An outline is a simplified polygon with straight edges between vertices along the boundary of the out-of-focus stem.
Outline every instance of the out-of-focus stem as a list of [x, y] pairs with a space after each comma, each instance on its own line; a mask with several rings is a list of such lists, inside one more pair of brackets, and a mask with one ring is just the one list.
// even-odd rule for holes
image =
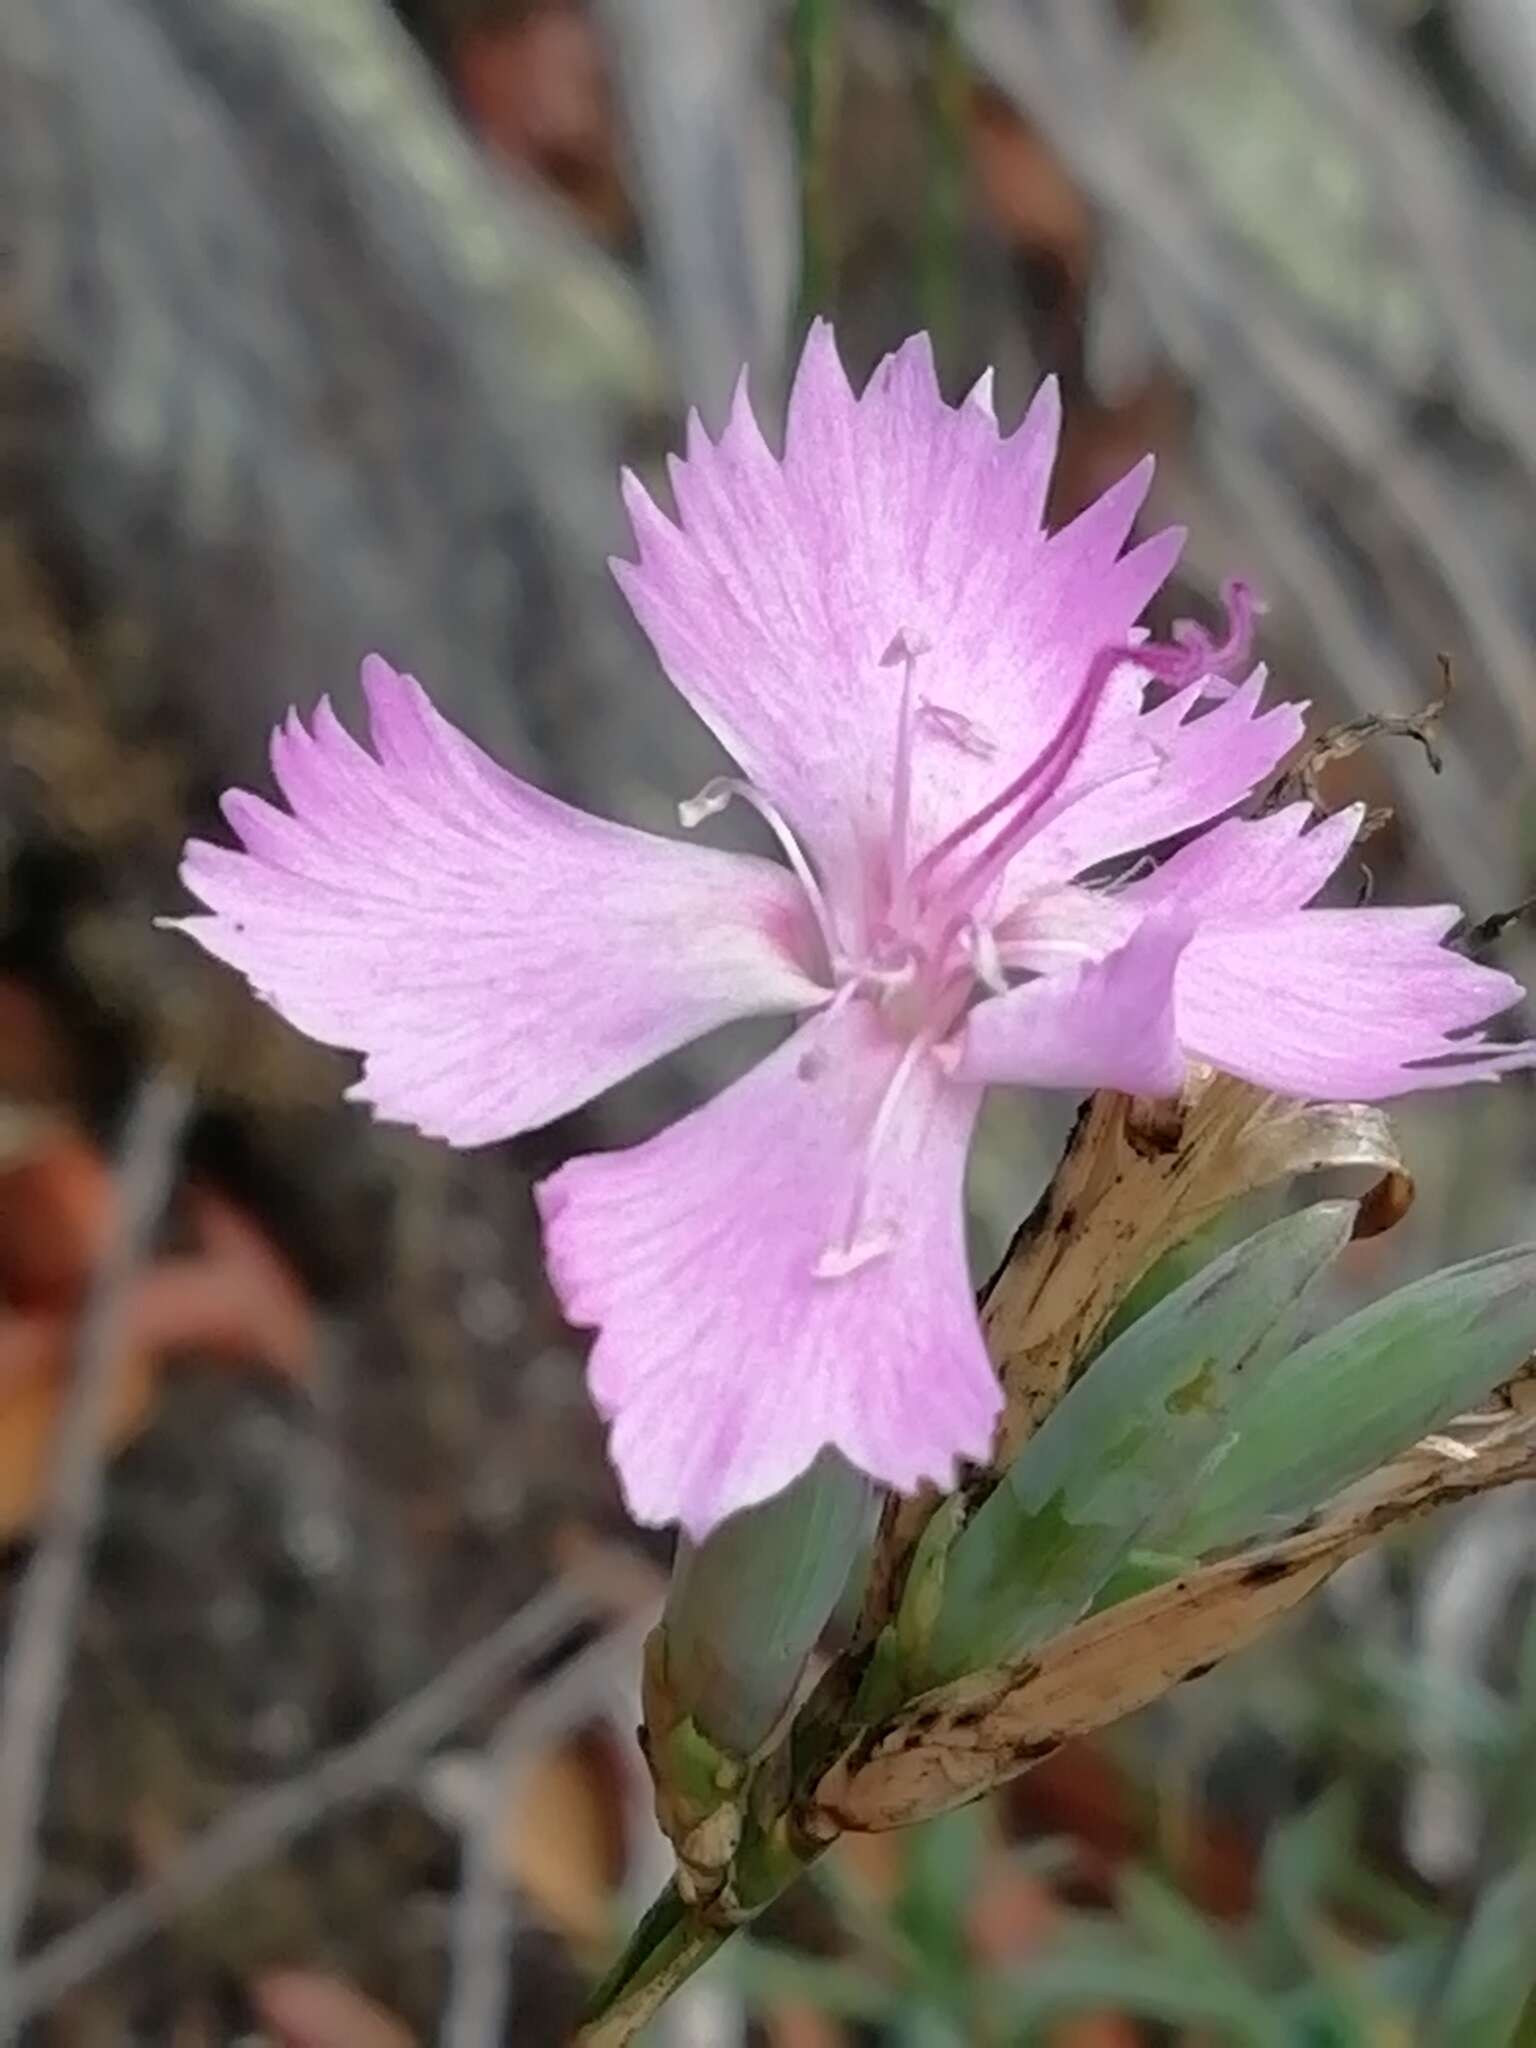
[[966, 61], [957, 31], [957, 17], [964, 0], [938, 0], [932, 11], [928, 34], [929, 58], [926, 82], [928, 139], [919, 256], [919, 301], [922, 320], [932, 337], [941, 363], [953, 338], [958, 248], [962, 216], [966, 106], [968, 77]]
[[623, 2048], [687, 1979], [717, 1952], [733, 1930], [701, 1921], [684, 1903], [675, 1885], [669, 1885], [658, 1897], [634, 1931], [617, 1963], [592, 1994], [586, 2023], [579, 2037], [581, 2048]]
[[827, 310], [835, 270], [831, 146], [839, 71], [842, 0], [795, 0], [792, 29], [794, 62], [794, 104], [801, 200], [801, 276], [797, 324], [801, 329], [818, 313]]

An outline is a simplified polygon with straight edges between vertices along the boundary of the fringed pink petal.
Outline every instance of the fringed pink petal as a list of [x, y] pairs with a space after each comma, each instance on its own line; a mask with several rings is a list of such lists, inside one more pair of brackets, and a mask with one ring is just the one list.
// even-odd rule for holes
[[309, 729], [293, 714], [272, 741], [273, 769], [289, 809], [234, 791], [224, 805], [244, 852], [193, 840], [186, 849], [182, 879], [208, 912], [178, 922], [212, 954], [243, 972], [260, 995], [309, 1036], [366, 1056], [353, 1094], [385, 1117], [467, 1146], [506, 1136], [561, 1116], [664, 1053], [739, 1015], [804, 1008], [825, 999], [799, 963], [808, 954], [805, 899], [789, 873], [771, 862], [663, 840], [576, 812], [501, 769], [434, 710], [420, 686], [374, 657], [365, 666], [374, 753], [357, 743], [322, 703]]
[[899, 634], [918, 653], [913, 683], [922, 709], [912, 762], [911, 821], [917, 853], [983, 804], [1043, 748], [1104, 646], [1122, 641], [1174, 562], [1181, 536], [1163, 535], [1121, 556], [1151, 475], [1144, 463], [1063, 531], [1048, 539], [1041, 524], [1060, 414], [1054, 389], [1041, 392], [1014, 436], [1004, 436], [975, 396], [952, 408], [940, 394], [927, 341], [919, 336], [877, 368], [861, 395], [851, 390], [824, 322], [812, 327], [792, 393], [782, 462], [769, 450], [741, 385], [718, 441], [693, 423], [685, 461], [672, 465], [677, 524], [663, 515], [632, 478], [625, 487], [640, 557], [614, 571], [671, 678], [764, 793], [780, 806], [845, 905], [860, 895], [868, 850], [883, 843], [889, 819], [903, 680], [882, 658]]
[[1191, 1055], [1283, 1094], [1301, 1098], [1374, 1100], [1477, 1080], [1536, 1063], [1536, 1042], [1498, 1044], [1476, 1029], [1520, 999], [1522, 990], [1513, 978], [1447, 949], [1441, 942], [1459, 916], [1452, 907], [1410, 909], [1303, 909], [1239, 925], [1216, 925], [1198, 931], [1180, 963], [1175, 995], [1179, 1035]]
[[1316, 822], [1311, 804], [1300, 802], [1258, 819], [1227, 819], [1198, 836], [1121, 893], [1119, 900], [1128, 905], [1183, 904], [1201, 924], [1256, 918], [1301, 909], [1322, 890], [1348, 855], [1364, 816], [1364, 805], [1355, 804]]
[[[636, 1149], [571, 1161], [537, 1189], [553, 1281], [571, 1321], [597, 1330], [589, 1373], [594, 1400], [612, 1425], [611, 1450], [631, 1512], [644, 1523], [679, 1522], [697, 1540], [727, 1515], [782, 1490], [828, 1443], [874, 1479], [908, 1492], [924, 1480], [950, 1485], [959, 1459], [985, 1456], [1000, 1401], [979, 1331], [964, 1250], [961, 1182], [980, 1091], [950, 1082], [930, 1056], [920, 1060], [880, 1117], [904, 1052], [866, 1005], [814, 1023], [714, 1101]], [[870, 1246], [866, 1258], [835, 1257], [852, 1225]]]

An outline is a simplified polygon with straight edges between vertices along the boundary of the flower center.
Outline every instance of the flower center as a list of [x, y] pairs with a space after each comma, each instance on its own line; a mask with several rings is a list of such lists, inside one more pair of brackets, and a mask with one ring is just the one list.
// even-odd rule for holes
[[[1225, 690], [1221, 671], [1246, 657], [1254, 605], [1245, 585], [1233, 585], [1227, 595], [1229, 626], [1222, 641], [1185, 621], [1175, 628], [1175, 645], [1111, 643], [1100, 650], [1047, 742], [1019, 773], [915, 860], [913, 856], [914, 763], [920, 740], [933, 739], [983, 761], [995, 757], [996, 744], [980, 726], [955, 709], [918, 696], [916, 677], [928, 645], [907, 629], [898, 630], [881, 658], [881, 667], [901, 670], [888, 827], [875, 886], [876, 915], [858, 945], [845, 945], [834, 908], [787, 820], [769, 798], [741, 778], [719, 777], [678, 809], [682, 825], [690, 829], [738, 797], [752, 805], [772, 830], [802, 885], [824, 947], [830, 988], [798, 1066], [802, 1079], [813, 1080], [825, 1063], [816, 1038], [853, 1001], [872, 1004], [902, 1049], [871, 1120], [842, 1227], [813, 1264], [816, 1278], [840, 1281], [890, 1252], [897, 1239], [897, 1224], [869, 1215], [875, 1165], [909, 1087], [928, 1058], [940, 1057], [980, 988], [999, 995], [1008, 990], [1007, 963], [989, 916], [1000, 880], [1078, 764], [1108, 679], [1121, 664], [1133, 661], [1173, 689]], [[1078, 797], [1146, 768], [1149, 761], [1142, 755], [1078, 786]]]

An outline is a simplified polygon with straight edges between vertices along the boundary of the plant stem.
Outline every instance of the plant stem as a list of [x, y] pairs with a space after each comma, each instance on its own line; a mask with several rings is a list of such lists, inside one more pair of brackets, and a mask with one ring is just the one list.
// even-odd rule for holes
[[966, 64], [957, 29], [957, 16], [962, 0], [936, 0], [929, 27], [928, 142], [919, 252], [919, 298], [921, 315], [941, 360], [952, 342], [956, 307], [957, 260], [964, 192], [964, 162], [968, 80]]
[[701, 1922], [682, 1901], [674, 1884], [669, 1884], [653, 1903], [636, 1928], [617, 1963], [591, 1995], [587, 2021], [578, 2038], [582, 2048], [624, 2048], [676, 1990], [718, 1951], [734, 1930]]
[[834, 274], [831, 141], [838, 75], [841, 0], [795, 0], [793, 19], [794, 109], [800, 181], [801, 221], [801, 268], [797, 325], [801, 331], [815, 315], [827, 310]]

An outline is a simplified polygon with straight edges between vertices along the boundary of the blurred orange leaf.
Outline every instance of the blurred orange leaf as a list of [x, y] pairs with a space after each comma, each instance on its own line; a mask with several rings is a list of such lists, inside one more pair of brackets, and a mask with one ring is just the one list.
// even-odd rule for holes
[[[70, 1316], [37, 1314], [0, 1319], [0, 1541], [10, 1541], [29, 1529], [46, 1486], [51, 1446], [73, 1355], [75, 1336]], [[111, 1401], [106, 1425], [108, 1441], [118, 1447], [143, 1428], [151, 1410], [158, 1370], [157, 1360], [137, 1339], [126, 1320], [111, 1376]]]
[[0, 1096], [13, 1103], [58, 1105], [77, 1097], [81, 1083], [67, 1035], [54, 1013], [35, 990], [19, 979], [0, 976]]
[[764, 2015], [763, 2024], [769, 2048], [845, 2048], [848, 2037], [842, 2026], [833, 2018], [811, 2006], [797, 2003], [781, 2005]]
[[44, 1128], [24, 1151], [0, 1167], [0, 1294], [11, 1306], [23, 1309], [60, 1309], [76, 1302], [110, 1239], [117, 1203], [110, 1170], [100, 1153], [85, 1136], [61, 1124]]
[[579, 1735], [562, 1742], [515, 1770], [507, 1788], [500, 1843], [502, 1871], [552, 1929], [581, 1944], [600, 1945], [611, 1932], [615, 1892], [623, 1872], [624, 1846], [617, 1774], [597, 1736]]
[[567, 0], [545, 0], [507, 19], [492, 18], [463, 32], [450, 54], [450, 71], [468, 120], [488, 149], [508, 162], [533, 172], [568, 199], [595, 234], [617, 241], [631, 226], [631, 209], [621, 173], [612, 104], [601, 44], [586, 11]]
[[262, 2025], [273, 2035], [280, 2048], [417, 2048], [417, 2038], [401, 2019], [344, 1980], [321, 1972], [292, 1969], [266, 1972], [250, 1985], [251, 1999]]
[[[30, 1528], [47, 1482], [51, 1445], [74, 1360], [77, 1314], [111, 1238], [117, 1215], [117, 1193], [108, 1163], [84, 1134], [61, 1122], [41, 1129], [24, 1151], [0, 1166], [0, 1541], [12, 1540]], [[132, 1281], [118, 1317], [105, 1430], [109, 1448], [118, 1450], [149, 1422], [163, 1364], [175, 1352], [264, 1368], [299, 1383], [312, 1371], [316, 1339], [314, 1315], [302, 1285], [262, 1230], [235, 1206], [212, 1190], [193, 1188], [186, 1204], [197, 1248], [154, 1260]]]
[[972, 161], [986, 206], [1002, 232], [1014, 245], [1033, 256], [1053, 259], [1074, 294], [1083, 291], [1090, 270], [1095, 236], [1093, 214], [1081, 190], [1051, 145], [999, 92], [980, 85], [971, 93], [969, 137]]

